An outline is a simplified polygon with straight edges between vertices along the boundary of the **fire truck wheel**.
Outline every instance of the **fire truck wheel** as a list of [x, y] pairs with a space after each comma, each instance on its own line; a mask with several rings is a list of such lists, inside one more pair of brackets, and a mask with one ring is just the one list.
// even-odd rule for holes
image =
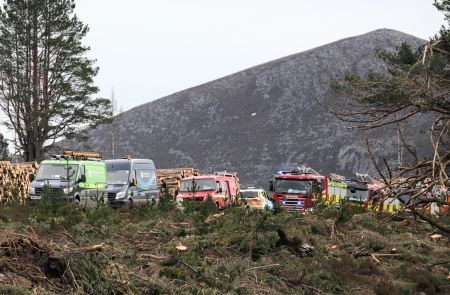
[[218, 209], [221, 209], [221, 207], [219, 203], [220, 202], [216, 202], [216, 205]]

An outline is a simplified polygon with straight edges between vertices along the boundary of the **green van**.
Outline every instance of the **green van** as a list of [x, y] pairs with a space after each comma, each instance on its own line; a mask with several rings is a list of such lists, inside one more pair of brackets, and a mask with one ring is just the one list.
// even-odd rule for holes
[[107, 197], [105, 191], [107, 181], [106, 164], [97, 157], [80, 156], [81, 152], [74, 155], [65, 151], [64, 156], [56, 156], [52, 159], [42, 161], [35, 177], [32, 177], [32, 182], [29, 191], [29, 200], [40, 200], [44, 194], [49, 193], [53, 196], [57, 197], [61, 197], [85, 206], [90, 207], [99, 203], [107, 203]]

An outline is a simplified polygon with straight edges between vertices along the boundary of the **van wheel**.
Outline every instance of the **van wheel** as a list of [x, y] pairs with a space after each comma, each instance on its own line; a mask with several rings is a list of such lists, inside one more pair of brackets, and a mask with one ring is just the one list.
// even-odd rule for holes
[[74, 201], [74, 202], [76, 205], [80, 205], [80, 197], [79, 196], [75, 196]]

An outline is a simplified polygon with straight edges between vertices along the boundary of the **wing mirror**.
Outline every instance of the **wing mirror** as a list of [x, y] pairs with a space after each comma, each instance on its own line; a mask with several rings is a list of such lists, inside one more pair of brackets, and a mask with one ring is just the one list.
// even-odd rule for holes
[[86, 181], [86, 174], [85, 176], [84, 174], [80, 176], [79, 182], [81, 183], [85, 183]]
[[130, 186], [133, 187], [137, 186], [137, 180], [134, 178], [133, 178], [130, 183]]
[[274, 187], [273, 182], [271, 179], [269, 182], [269, 191], [273, 192], [274, 191]]
[[34, 181], [35, 177], [35, 175], [33, 174], [29, 174], [29, 181], [32, 182]]

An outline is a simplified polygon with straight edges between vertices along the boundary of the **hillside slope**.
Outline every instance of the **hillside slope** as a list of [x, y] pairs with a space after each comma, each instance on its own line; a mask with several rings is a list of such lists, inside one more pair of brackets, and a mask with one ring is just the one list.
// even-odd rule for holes
[[[141, 105], [118, 116], [116, 155], [129, 155], [154, 159], [158, 167], [194, 166], [204, 171], [226, 170], [239, 172], [242, 182], [265, 184], [273, 171], [305, 162], [324, 174], [333, 171], [349, 175], [354, 172], [367, 172], [372, 170], [366, 151], [365, 136], [370, 137], [373, 142], [385, 144], [384, 151], [392, 157], [397, 157], [396, 134], [383, 129], [383, 133], [365, 134], [346, 130], [344, 124], [327, 114], [318, 104], [316, 99], [331, 101], [337, 98], [330, 88], [330, 82], [348, 72], [385, 71], [385, 65], [374, 55], [377, 48], [394, 49], [404, 41], [416, 47], [425, 41], [397, 31], [382, 29], [362, 35], [345, 39], [257, 66], [193, 88]], [[90, 133], [89, 138], [83, 147], [103, 151], [107, 157], [111, 155], [111, 126], [101, 126]], [[411, 136], [419, 136], [423, 122], [415, 120], [408, 125], [406, 130], [416, 130]], [[71, 143], [70, 147], [80, 147], [80, 144]]]

